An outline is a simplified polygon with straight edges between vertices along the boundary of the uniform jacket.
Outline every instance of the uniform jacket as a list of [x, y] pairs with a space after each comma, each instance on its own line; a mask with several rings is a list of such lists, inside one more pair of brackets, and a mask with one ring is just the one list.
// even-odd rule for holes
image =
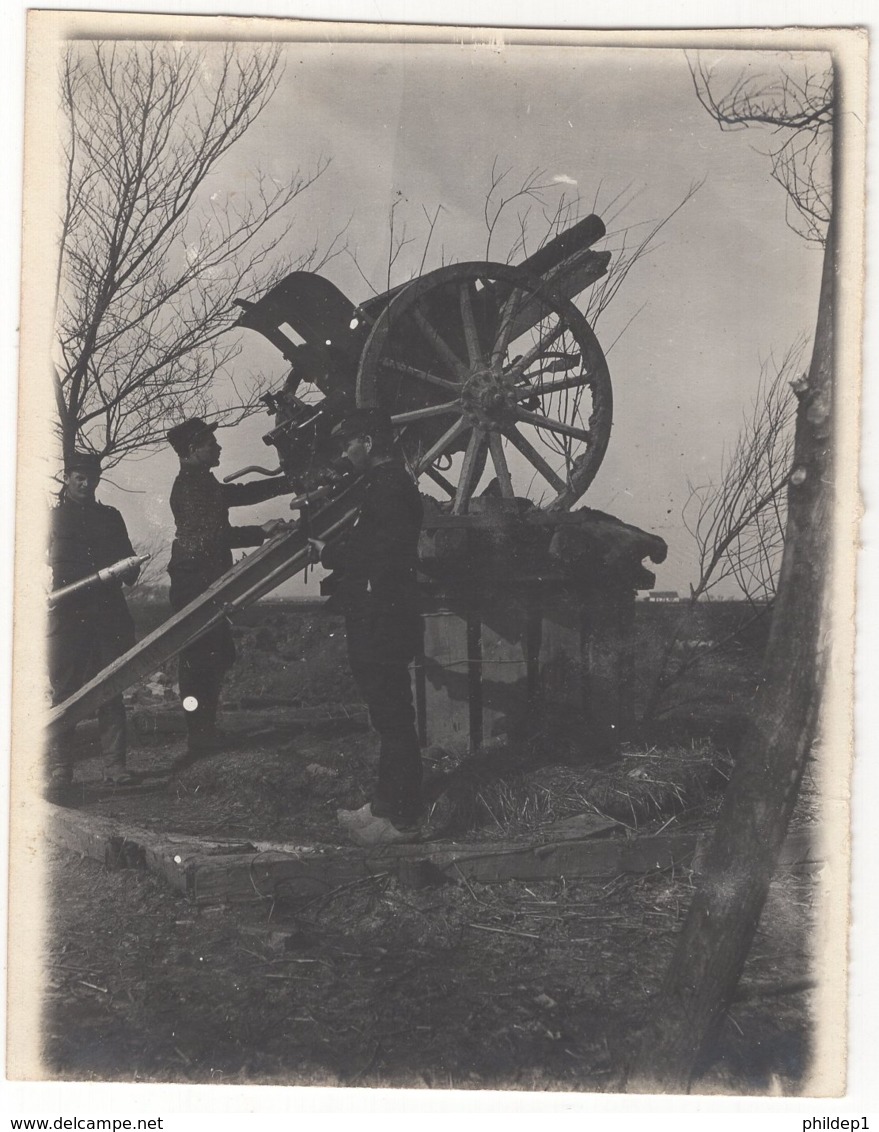
[[235, 485], [220, 483], [208, 469], [182, 467], [172, 487], [170, 502], [176, 525], [176, 537], [172, 546], [169, 571], [172, 576], [190, 573], [199, 575], [201, 584], [204, 588], [232, 566], [232, 549], [261, 545], [265, 537], [261, 526], [231, 526], [228, 514], [230, 507], [253, 505], [289, 492], [287, 484], [276, 480]]
[[333, 572], [334, 603], [350, 618], [370, 617], [380, 633], [387, 634], [393, 621], [410, 622], [418, 617], [417, 548], [423, 516], [423, 506], [417, 487], [401, 465], [391, 462], [375, 466], [365, 474], [366, 483], [358, 517], [346, 537], [324, 548], [321, 563]]
[[[124, 521], [118, 510], [100, 503], [80, 504], [63, 497], [50, 512], [48, 557], [53, 576], [53, 589], [58, 589], [134, 554]], [[88, 624], [96, 632], [117, 635], [133, 632], [133, 624], [122, 593], [122, 582], [117, 579], [94, 586], [62, 600], [50, 613], [50, 632], [57, 632]]]

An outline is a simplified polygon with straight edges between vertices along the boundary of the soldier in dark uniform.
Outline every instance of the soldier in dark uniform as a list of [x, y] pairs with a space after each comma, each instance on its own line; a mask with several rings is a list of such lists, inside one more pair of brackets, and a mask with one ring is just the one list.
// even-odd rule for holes
[[[122, 581], [131, 586], [136, 580], [140, 569], [136, 564], [121, 578], [93, 586], [64, 597], [49, 612], [48, 659], [53, 706], [61, 703], [135, 643], [135, 628], [122, 591]], [[48, 555], [55, 591], [134, 554], [122, 515], [115, 509], [97, 502], [94, 495], [101, 476], [101, 462], [97, 454], [77, 452], [67, 459], [58, 503], [50, 512]], [[126, 767], [126, 714], [121, 694], [104, 704], [98, 712], [100, 742], [105, 762], [104, 777], [120, 784], [137, 781]], [[49, 753], [49, 797], [64, 802], [73, 780], [73, 726], [55, 734]]]
[[[220, 483], [210, 471], [219, 464], [221, 448], [214, 435], [218, 424], [208, 424], [200, 418], [191, 418], [169, 430], [166, 437], [180, 459], [180, 471], [171, 490], [170, 503], [177, 527], [168, 568], [171, 581], [170, 602], [176, 613], [208, 588], [233, 565], [232, 549], [259, 546], [266, 537], [287, 526], [282, 519], [259, 525], [231, 527], [228, 512], [231, 507], [253, 505], [291, 491], [284, 479], [238, 485]], [[189, 757], [198, 757], [217, 749], [216, 719], [222, 680], [236, 657], [230, 625], [223, 622], [179, 653], [179, 690], [186, 712]]]
[[416, 840], [422, 815], [421, 787], [422, 769], [408, 665], [421, 646], [422, 627], [417, 584], [417, 547], [423, 516], [422, 502], [414, 481], [394, 455], [391, 420], [384, 412], [363, 409], [351, 414], [333, 431], [349, 463], [366, 478], [365, 490], [359, 516], [346, 538], [328, 545], [316, 539], [310, 541], [321, 564], [333, 571], [333, 600], [345, 615], [348, 655], [352, 673], [368, 707], [371, 723], [381, 739], [378, 777], [371, 803], [357, 811], [339, 811], [339, 820], [352, 840], [365, 846]]

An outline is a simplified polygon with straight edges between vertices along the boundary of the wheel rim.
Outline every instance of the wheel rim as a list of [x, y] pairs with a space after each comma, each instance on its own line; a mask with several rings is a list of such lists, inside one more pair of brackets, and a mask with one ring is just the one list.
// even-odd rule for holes
[[357, 405], [384, 408], [390, 413], [411, 468], [451, 499], [454, 513], [465, 513], [488, 472], [502, 498], [527, 497], [546, 510], [568, 509], [581, 497], [596, 475], [608, 443], [612, 418], [612, 393], [606, 361], [592, 329], [576, 307], [539, 278], [507, 265], [480, 262], [452, 265], [419, 278], [396, 295], [375, 322], [361, 356], [357, 379]]

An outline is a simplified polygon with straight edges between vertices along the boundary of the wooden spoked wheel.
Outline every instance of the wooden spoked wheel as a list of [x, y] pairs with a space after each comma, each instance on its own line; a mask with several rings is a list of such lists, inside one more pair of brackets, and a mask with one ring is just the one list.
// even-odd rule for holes
[[383, 408], [391, 414], [406, 457], [415, 475], [451, 501], [453, 513], [466, 514], [471, 500], [486, 489], [507, 498], [527, 498], [545, 510], [569, 509], [591, 484], [605, 453], [612, 423], [612, 391], [605, 358], [590, 326], [577, 308], [538, 277], [506, 265], [475, 261], [446, 267], [419, 278], [396, 294], [374, 324], [361, 355], [357, 379], [357, 405]]

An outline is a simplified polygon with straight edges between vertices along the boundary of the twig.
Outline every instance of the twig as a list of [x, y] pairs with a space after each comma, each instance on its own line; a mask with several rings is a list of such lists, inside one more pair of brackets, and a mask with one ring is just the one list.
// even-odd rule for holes
[[324, 893], [317, 895], [299, 908], [300, 912], [323, 900], [327, 900], [337, 894], [350, 888], [370, 882], [389, 877], [391, 874], [386, 871], [359, 878], [341, 885]]
[[58, 969], [81, 973], [93, 974], [94, 973], [91, 968], [85, 968], [53, 962], [50, 966]]
[[483, 905], [484, 906], [485, 902], [479, 899], [476, 895], [470, 884], [460, 868], [459, 864], [455, 861], [455, 868], [468, 891], [475, 901]]
[[469, 922], [467, 926], [477, 930], [482, 930], [494, 933], [503, 934], [525, 938], [540, 940], [541, 936], [531, 933], [527, 933], [508, 929], [498, 928]]
[[500, 830], [504, 833], [504, 828], [495, 815], [481, 791], [477, 795], [477, 796], [484, 806]]
[[596, 915], [592, 915], [585, 913], [574, 912], [565, 912], [565, 917], [574, 917], [587, 920], [591, 920], [604, 922], [614, 920], [624, 919], [628, 918], [624, 914]]
[[77, 983], [84, 986], [102, 993], [106, 994], [110, 993], [108, 989], [101, 987], [89, 982], [82, 980], [77, 980]]

